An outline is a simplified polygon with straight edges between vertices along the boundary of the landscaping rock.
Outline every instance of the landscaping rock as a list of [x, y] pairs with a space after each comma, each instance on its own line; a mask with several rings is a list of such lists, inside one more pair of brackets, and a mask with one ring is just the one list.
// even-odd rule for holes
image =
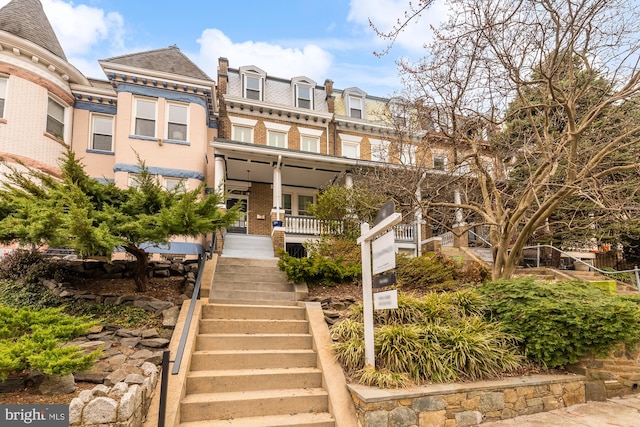
[[85, 425], [114, 423], [117, 419], [118, 402], [113, 399], [106, 397], [98, 397], [87, 404], [82, 412], [82, 421]]
[[156, 348], [160, 348], [165, 347], [169, 344], [170, 340], [163, 338], [153, 338], [149, 339], [144, 339], [140, 341], [140, 345], [142, 345], [146, 347]]
[[66, 375], [46, 375], [38, 389], [41, 394], [47, 395], [66, 394], [72, 393], [77, 389], [73, 373]]

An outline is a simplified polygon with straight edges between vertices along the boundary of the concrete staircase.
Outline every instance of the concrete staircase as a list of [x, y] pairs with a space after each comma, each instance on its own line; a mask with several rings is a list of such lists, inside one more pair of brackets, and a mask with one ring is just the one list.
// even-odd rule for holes
[[241, 234], [227, 233], [224, 238], [224, 243], [221, 257], [239, 258], [260, 259], [275, 259], [272, 240], [270, 236], [249, 235]]
[[223, 256], [218, 258], [213, 281], [208, 283], [204, 283], [201, 292], [201, 298], [208, 298], [209, 302], [224, 303], [295, 305], [298, 300], [304, 300], [308, 294], [306, 286], [293, 284], [288, 282], [285, 275], [277, 266], [277, 259], [264, 259], [232, 258]]
[[262, 427], [289, 426], [336, 427], [335, 419], [329, 412], [329, 399], [327, 391], [323, 387], [322, 372], [317, 365], [317, 354], [313, 347], [304, 307], [268, 305], [216, 304], [203, 305], [200, 327], [186, 380], [186, 395], [181, 399], [180, 412], [181, 426], [243, 426]]

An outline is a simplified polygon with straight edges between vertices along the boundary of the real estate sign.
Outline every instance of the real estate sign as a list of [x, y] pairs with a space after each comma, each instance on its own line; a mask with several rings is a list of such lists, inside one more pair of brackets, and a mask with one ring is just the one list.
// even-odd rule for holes
[[394, 231], [390, 230], [376, 239], [372, 241], [372, 256], [373, 274], [375, 275], [386, 271], [395, 268], [395, 240]]

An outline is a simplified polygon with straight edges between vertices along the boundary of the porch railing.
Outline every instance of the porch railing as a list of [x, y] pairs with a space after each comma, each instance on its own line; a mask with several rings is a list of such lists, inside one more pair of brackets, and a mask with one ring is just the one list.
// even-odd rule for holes
[[311, 217], [291, 216], [286, 216], [284, 224], [285, 232], [291, 234], [312, 235], [339, 234], [343, 232], [343, 226], [342, 221], [320, 220]]
[[453, 232], [449, 231], [450, 232], [446, 232], [439, 236], [440, 237], [442, 238], [441, 246], [444, 247], [453, 247], [454, 245], [454, 236]]
[[415, 226], [412, 224], [398, 224], [393, 227], [396, 241], [404, 241], [411, 242], [415, 241]]
[[[284, 222], [284, 226], [286, 234], [292, 234], [316, 236], [328, 234], [341, 234], [343, 231], [343, 225], [342, 221], [336, 220], [319, 220], [313, 217], [291, 216], [286, 216]], [[399, 224], [394, 227], [395, 241], [415, 242], [415, 224]]]

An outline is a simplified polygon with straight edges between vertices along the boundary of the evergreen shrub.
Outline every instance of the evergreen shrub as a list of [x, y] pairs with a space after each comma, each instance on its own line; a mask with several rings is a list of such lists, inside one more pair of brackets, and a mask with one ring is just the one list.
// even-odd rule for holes
[[522, 352], [531, 360], [551, 368], [556, 368], [577, 362], [580, 357], [592, 352], [597, 355], [604, 355], [619, 343], [636, 344], [640, 338], [640, 299], [616, 296], [584, 282], [576, 281], [550, 282], [542, 281], [530, 277], [488, 282], [479, 287], [479, 292], [483, 295], [491, 317], [501, 323], [507, 332], [518, 337]]

